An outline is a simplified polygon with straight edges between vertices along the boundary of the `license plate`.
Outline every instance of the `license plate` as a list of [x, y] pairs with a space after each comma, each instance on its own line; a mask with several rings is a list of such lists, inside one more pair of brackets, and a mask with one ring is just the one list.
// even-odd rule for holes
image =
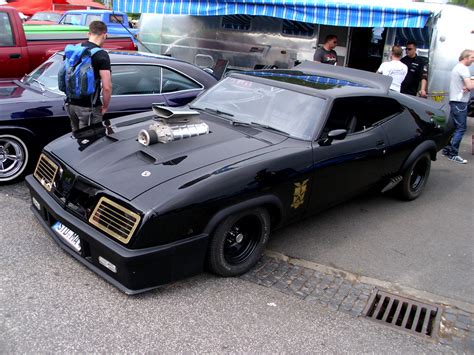
[[59, 236], [70, 246], [79, 253], [81, 250], [80, 239], [78, 234], [68, 228], [61, 223], [60, 222], [56, 222], [52, 227], [53, 231]]

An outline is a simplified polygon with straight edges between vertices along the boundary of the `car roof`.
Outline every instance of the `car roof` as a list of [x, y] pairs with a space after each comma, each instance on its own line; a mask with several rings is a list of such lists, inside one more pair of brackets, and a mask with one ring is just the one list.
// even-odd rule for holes
[[123, 15], [126, 14], [120, 11], [107, 10], [95, 9], [93, 10], [69, 10], [64, 13], [67, 14], [78, 14], [76, 13], [85, 14], [94, 14], [94, 13], [98, 14], [107, 13], [121, 15]]
[[183, 65], [187, 65], [195, 67], [196, 66], [192, 64], [177, 58], [162, 55], [151, 53], [135, 51], [115, 50], [107, 50], [112, 61], [116, 64], [148, 63], [152, 64], [157, 62], [157, 60], [162, 61], [170, 61], [184, 63]]
[[293, 90], [314, 94], [325, 97], [338, 97], [365, 94], [387, 95], [392, 81], [391, 77], [356, 69], [335, 66], [307, 61], [291, 69], [254, 70], [250, 71], [237, 72], [232, 76], [249, 75], [258, 78], [257, 80], [272, 81], [272, 85], [278, 82], [278, 86], [287, 87]]

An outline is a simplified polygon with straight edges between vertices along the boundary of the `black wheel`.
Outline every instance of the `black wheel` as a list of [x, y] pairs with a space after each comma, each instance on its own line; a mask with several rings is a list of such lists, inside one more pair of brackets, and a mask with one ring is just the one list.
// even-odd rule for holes
[[210, 243], [208, 251], [208, 264], [211, 271], [216, 274], [223, 276], [234, 276], [242, 274], [250, 270], [262, 256], [270, 234], [270, 217], [268, 212], [262, 208], [257, 208], [247, 211], [237, 213], [228, 217], [221, 222], [213, 234]]
[[26, 142], [18, 136], [11, 134], [0, 134], [0, 184], [9, 183], [14, 182], [22, 178], [30, 161], [30, 154]]
[[424, 153], [417, 158], [407, 170], [403, 175], [403, 179], [399, 186], [399, 195], [402, 199], [407, 200], [413, 200], [420, 196], [427, 182], [430, 172], [431, 162], [430, 153]]

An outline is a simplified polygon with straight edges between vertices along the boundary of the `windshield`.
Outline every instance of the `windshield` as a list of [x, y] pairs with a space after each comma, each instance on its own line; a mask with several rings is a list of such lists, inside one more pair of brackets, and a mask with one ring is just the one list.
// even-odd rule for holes
[[57, 93], [61, 93], [58, 88], [58, 73], [60, 69], [63, 59], [62, 55], [56, 54], [49, 59], [38, 67], [28, 75], [26, 75], [21, 81], [27, 84], [40, 87], [41, 90], [49, 90]]
[[269, 128], [286, 133], [291, 136], [302, 139], [308, 140], [312, 139], [316, 123], [320, 120], [326, 104], [326, 100], [321, 98], [274, 86], [237, 78], [226, 78], [205, 93], [193, 102], [192, 108], [206, 110], [219, 115], [223, 118], [231, 121], [235, 124], [246, 124]]
[[34, 14], [30, 19], [30, 20], [45, 21], [51, 21], [58, 22], [61, 17], [61, 14], [57, 13], [41, 12]]

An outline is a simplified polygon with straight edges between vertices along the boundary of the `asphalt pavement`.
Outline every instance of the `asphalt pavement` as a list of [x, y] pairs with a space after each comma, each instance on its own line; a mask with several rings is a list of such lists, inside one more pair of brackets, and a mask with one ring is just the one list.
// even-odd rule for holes
[[434, 352], [452, 352], [447, 348], [373, 323], [365, 319], [352, 317], [237, 278], [220, 278], [205, 274], [166, 286], [160, 289], [136, 296], [127, 296], [94, 274], [61, 250], [36, 221], [29, 209], [29, 204], [23, 193], [24, 188], [20, 187], [7, 194], [3, 189], [0, 196], [0, 209], [2, 213], [2, 226], [0, 234], [0, 353], [97, 352], [132, 353], [157, 352], [288, 352], [293, 353], [332, 352], [391, 352], [395, 350], [407, 353]]
[[468, 121], [468, 128], [461, 145], [460, 155], [469, 160], [468, 164], [462, 165], [449, 161], [439, 153], [438, 160], [432, 163], [432, 169], [427, 186], [421, 197], [412, 202], [400, 201], [392, 197], [378, 194], [361, 197], [276, 232], [269, 243], [268, 249], [296, 258], [303, 259], [344, 270], [357, 274], [395, 283], [474, 304], [474, 223], [473, 219], [474, 207], [474, 157], [471, 153], [471, 138], [474, 132], [474, 118], [470, 117]]

